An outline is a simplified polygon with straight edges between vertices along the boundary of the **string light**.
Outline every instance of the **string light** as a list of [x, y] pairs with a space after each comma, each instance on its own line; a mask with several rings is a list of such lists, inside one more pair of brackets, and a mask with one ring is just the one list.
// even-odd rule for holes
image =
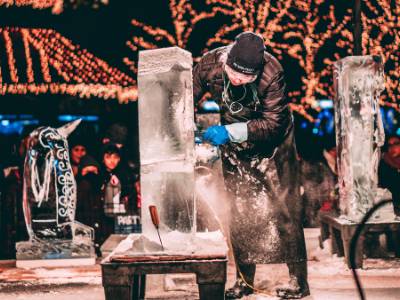
[[21, 34], [22, 36], [25, 53], [26, 60], [27, 64], [27, 69], [26, 71], [27, 75], [27, 79], [29, 83], [33, 83], [34, 81], [34, 76], [32, 64], [32, 60], [30, 52], [29, 42], [28, 38], [29, 34], [28, 30], [24, 29], [21, 29]]
[[15, 66], [15, 60], [13, 50], [13, 45], [11, 40], [10, 35], [8, 31], [2, 31], [7, 55], [8, 67], [9, 65], [10, 75], [11, 81], [16, 82], [18, 82], [18, 79], [17, 70]]
[[[319, 109], [316, 100], [322, 98], [334, 98], [332, 66], [335, 61], [352, 54], [353, 44], [352, 25], [352, 9], [337, 10], [335, 6], [321, 0], [282, 0], [276, 1], [242, 0], [229, 1], [225, 0], [206, 0], [203, 11], [196, 11], [188, 0], [170, 0], [169, 4], [174, 32], [158, 27], [153, 27], [135, 19], [131, 21], [134, 30], [139, 33], [127, 41], [127, 46], [135, 53], [141, 49], [153, 49], [158, 47], [173, 46], [187, 48], [192, 33], [197, 26], [201, 26], [200, 20], [224, 18], [225, 23], [205, 42], [201, 54], [213, 48], [231, 43], [236, 34], [248, 30], [261, 34], [266, 41], [266, 45], [279, 60], [289, 59], [296, 61], [301, 72], [287, 75], [300, 79], [299, 87], [289, 86], [288, 94], [292, 103], [291, 108], [309, 120], [314, 120], [313, 112]], [[393, 8], [390, 4], [392, 0], [369, 0], [363, 8], [362, 20], [364, 32], [362, 38], [363, 54], [381, 55], [386, 65], [386, 91], [382, 96], [381, 104], [399, 110], [400, 90], [399, 82], [400, 68], [399, 62], [400, 52], [400, 3]], [[125, 57], [123, 61], [134, 73], [138, 72], [134, 59]], [[198, 62], [200, 56], [193, 59]], [[228, 16], [229, 24], [225, 21]]]
[[0, 6], [7, 6], [5, 7], [14, 6], [30, 6], [34, 8], [35, 9], [47, 9], [52, 8], [52, 13], [55, 14], [59, 14], [63, 11], [64, 1], [62, 0], [0, 0]]
[[[111, 67], [104, 61], [96, 57], [85, 49], [82, 49], [55, 31], [50, 29], [0, 28], [5, 42], [7, 58], [10, 74], [11, 82], [4, 82], [3, 75], [0, 79], [0, 94], [24, 94], [28, 93], [39, 94], [43, 93], [64, 94], [86, 98], [94, 96], [106, 99], [117, 99], [123, 103], [137, 99], [136, 81], [129, 76], [116, 69]], [[12, 39], [22, 38], [26, 62], [27, 82], [21, 82], [18, 77]], [[35, 76], [35, 70], [31, 50], [38, 52], [39, 56], [41, 76]], [[51, 76], [50, 67], [58, 76]], [[43, 78], [43, 82], [35, 81], [35, 78]]]
[[109, 0], [68, 0], [64, 2], [64, 0], [0, 0], [0, 6], [7, 6], [5, 7], [14, 6], [30, 6], [35, 9], [47, 9], [51, 8], [51, 12], [54, 14], [58, 14], [62, 13], [65, 7], [70, 7], [76, 9], [82, 6], [89, 6], [96, 9], [103, 5], [107, 5]]

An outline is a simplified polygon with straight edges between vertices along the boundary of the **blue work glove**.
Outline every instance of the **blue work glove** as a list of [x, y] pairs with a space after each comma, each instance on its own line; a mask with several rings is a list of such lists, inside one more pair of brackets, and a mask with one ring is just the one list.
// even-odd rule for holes
[[218, 125], [214, 125], [207, 128], [206, 132], [203, 135], [203, 140], [209, 141], [211, 144], [217, 146], [225, 144], [230, 140], [228, 132], [225, 126]]

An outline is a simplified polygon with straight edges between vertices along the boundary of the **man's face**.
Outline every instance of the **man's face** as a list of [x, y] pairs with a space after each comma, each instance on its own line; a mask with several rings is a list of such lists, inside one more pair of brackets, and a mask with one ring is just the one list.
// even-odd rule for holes
[[79, 164], [81, 160], [82, 157], [86, 155], [86, 147], [81, 145], [75, 145], [71, 150], [71, 157], [72, 161], [76, 164]]
[[257, 77], [257, 75], [247, 75], [236, 71], [231, 68], [227, 65], [225, 65], [225, 71], [230, 81], [234, 86], [243, 85], [255, 81]]
[[388, 148], [388, 154], [393, 158], [395, 158], [400, 159], [400, 139], [396, 137], [393, 137], [388, 140], [389, 147]]
[[105, 153], [103, 158], [104, 164], [109, 172], [115, 169], [118, 165], [120, 161], [120, 157], [119, 154], [115, 153]]

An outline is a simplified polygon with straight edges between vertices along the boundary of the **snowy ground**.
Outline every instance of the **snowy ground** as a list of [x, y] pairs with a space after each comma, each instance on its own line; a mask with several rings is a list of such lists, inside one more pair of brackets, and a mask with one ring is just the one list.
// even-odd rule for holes
[[[10, 264], [0, 263], [0, 300], [75, 300], [79, 296], [79, 300], [104, 299], [103, 289], [101, 285], [101, 275], [99, 265], [89, 267], [73, 268], [58, 268], [54, 269], [42, 268], [31, 270], [17, 269]], [[318, 230], [312, 230], [306, 230], [306, 237], [309, 260], [309, 280], [312, 296], [305, 298], [309, 300], [337, 300], [358, 299], [351, 273], [343, 262], [343, 258], [331, 257], [328, 247], [322, 250], [318, 246]], [[368, 300], [389, 300], [400, 299], [400, 259], [365, 259], [364, 264], [364, 269], [359, 272], [363, 285], [366, 289], [366, 296]], [[197, 288], [193, 275], [154, 275], [148, 276], [146, 299], [198, 299]], [[262, 265], [257, 267], [256, 280], [256, 287], [266, 291], [266, 295], [259, 294], [246, 297], [246, 299], [278, 299], [274, 296], [274, 287], [286, 281], [288, 276], [286, 265]], [[229, 264], [227, 288], [233, 283], [235, 270], [233, 264]]]

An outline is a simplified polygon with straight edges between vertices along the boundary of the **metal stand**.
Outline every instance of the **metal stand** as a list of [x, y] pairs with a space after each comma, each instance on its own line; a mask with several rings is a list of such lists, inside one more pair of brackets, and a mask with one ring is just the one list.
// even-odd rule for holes
[[[352, 223], [348, 221], [340, 219], [334, 215], [328, 214], [320, 214], [321, 232], [321, 240], [323, 241], [330, 237], [331, 237], [331, 250], [332, 254], [337, 254], [339, 257], [344, 256], [346, 262], [349, 268], [351, 267], [349, 257], [350, 242], [358, 225], [357, 223]], [[358, 240], [355, 259], [357, 268], [362, 268], [363, 264], [364, 244], [365, 236], [366, 232], [384, 233], [391, 236], [393, 244], [392, 246], [396, 257], [400, 257], [400, 221], [392, 220], [388, 221], [370, 222], [366, 223], [365, 229]]]
[[106, 300], [140, 300], [145, 298], [145, 292], [146, 274], [188, 273], [195, 273], [199, 290], [200, 300], [215, 300], [224, 299], [224, 293], [226, 280], [227, 266], [227, 259], [219, 257], [209, 257], [205, 259], [197, 259], [199, 258], [190, 259], [190, 255], [183, 260], [179, 257], [171, 256], [172, 257], [165, 256], [163, 257], [153, 257], [153, 260], [147, 260], [142, 257], [131, 258], [127, 258], [117, 262], [110, 262], [102, 263], [102, 279]]

